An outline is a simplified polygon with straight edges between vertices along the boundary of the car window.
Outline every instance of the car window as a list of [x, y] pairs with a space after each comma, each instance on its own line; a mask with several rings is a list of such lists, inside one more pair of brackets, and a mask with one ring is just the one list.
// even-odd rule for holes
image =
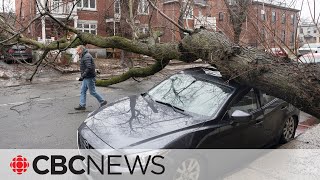
[[249, 113], [258, 109], [257, 97], [255, 92], [252, 88], [247, 94], [243, 96], [240, 100], [231, 107], [229, 112], [230, 116], [235, 110], [240, 110]]
[[265, 93], [262, 93], [261, 98], [261, 105], [263, 106], [275, 99], [276, 98], [272, 96]]
[[232, 91], [232, 89], [226, 86], [203, 80], [187, 74], [177, 74], [172, 76], [168, 79], [164, 81], [157, 86], [150, 90], [148, 93], [154, 101], [159, 101], [170, 104], [183, 110], [187, 112], [193, 113], [204, 116], [212, 116], [216, 115], [223, 104], [225, 103]]

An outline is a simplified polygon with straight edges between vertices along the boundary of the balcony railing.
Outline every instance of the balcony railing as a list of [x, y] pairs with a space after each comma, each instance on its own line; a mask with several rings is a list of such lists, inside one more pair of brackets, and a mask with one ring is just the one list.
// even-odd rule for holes
[[[48, 4], [48, 8], [52, 15], [55, 16], [65, 16], [70, 14], [73, 15], [77, 15], [77, 8], [75, 4], [75, 1], [67, 0], [49, 0]], [[40, 3], [44, 3], [45, 2], [40, 1], [42, 2]], [[45, 5], [43, 4], [43, 8]]]
[[[193, 0], [194, 4], [203, 6], [207, 6], [208, 4], [208, 0], [194, 0], [194, 2]], [[166, 3], [179, 2], [179, 0], [163, 0], [164, 3]], [[186, 2], [188, 2], [188, 0], [183, 1]]]
[[215, 17], [211, 17], [202, 16], [195, 18], [194, 23], [195, 28], [200, 28], [200, 26], [202, 26], [210, 30], [216, 31], [216, 19]]
[[49, 6], [49, 10], [50, 10], [52, 14], [65, 15], [70, 15], [68, 14], [75, 15], [77, 14], [77, 9], [76, 4], [75, 6], [73, 2], [67, 2], [51, 0]]

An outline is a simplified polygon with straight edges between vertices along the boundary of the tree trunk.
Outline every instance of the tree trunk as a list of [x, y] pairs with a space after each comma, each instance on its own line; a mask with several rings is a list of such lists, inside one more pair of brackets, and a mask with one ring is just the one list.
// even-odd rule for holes
[[108, 85], [120, 82], [136, 75], [140, 77], [151, 75], [159, 71], [164, 67], [162, 62], [166, 63], [173, 59], [190, 62], [200, 59], [213, 65], [220, 71], [226, 80], [226, 84], [230, 80], [234, 80], [242, 84], [257, 88], [269, 94], [285, 100], [304, 111], [319, 118], [320, 116], [320, 65], [310, 64], [300, 64], [288, 63], [287, 59], [273, 57], [271, 54], [253, 49], [249, 49], [238, 47], [233, 47], [232, 43], [228, 41], [226, 37], [220, 33], [212, 32], [205, 30], [199, 30], [185, 37], [180, 43], [148, 44], [137, 41], [115, 36], [113, 37], [103, 37], [86, 33], [78, 33], [78, 40], [73, 41], [71, 45], [67, 43], [60, 43], [58, 47], [57, 43], [53, 43], [48, 46], [44, 46], [35, 41], [21, 37], [20, 41], [35, 45], [44, 49], [49, 50], [61, 48], [72, 47], [85, 43], [94, 45], [105, 48], [117, 48], [132, 52], [149, 56], [154, 58], [157, 62], [154, 66], [150, 67], [145, 70], [134, 69], [113, 81], [109, 81], [108, 83], [100, 82], [101, 85]]
[[317, 117], [320, 117], [320, 64], [296, 64], [282, 58], [277, 58], [263, 51], [252, 49], [233, 47], [231, 43], [226, 40], [221, 34], [205, 31], [201, 31], [183, 39], [182, 44], [184, 50], [187, 50], [188, 53], [184, 53], [184, 57], [198, 57], [217, 67], [217, 68], [222, 74], [226, 81], [232, 79], [242, 84], [257, 88], [269, 94], [282, 99], [292, 104], [298, 108]]

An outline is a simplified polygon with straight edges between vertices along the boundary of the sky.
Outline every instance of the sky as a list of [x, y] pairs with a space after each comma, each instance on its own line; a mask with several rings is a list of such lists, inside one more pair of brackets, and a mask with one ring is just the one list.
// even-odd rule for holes
[[[312, 10], [312, 14], [314, 10], [314, 1], [316, 4], [316, 17], [319, 17], [320, 9], [320, 0], [258, 0], [268, 2], [268, 1], [279, 2], [285, 2], [289, 5], [290, 4], [292, 8], [298, 9], [300, 10], [302, 6], [301, 17], [304, 19], [309, 18], [311, 21], [311, 17], [308, 4], [309, 1], [310, 7]], [[0, 0], [0, 5], [1, 9], [0, 11], [2, 11], [2, 7], [3, 1], [5, 4], [5, 9], [6, 11], [10, 10], [14, 10], [14, 4], [15, 0]]]
[[[309, 7], [310, 4], [310, 8], [312, 12], [312, 16], [314, 16], [314, 7], [317, 8], [316, 9], [315, 13], [317, 14], [315, 15], [316, 19], [319, 17], [320, 9], [320, 1], [318, 0], [291, 0], [288, 2], [296, 1], [295, 8], [300, 10], [302, 6], [301, 17], [304, 18], [309, 18], [311, 21], [311, 16], [309, 8]], [[315, 6], [314, 5], [314, 1], [315, 2]], [[309, 5], [308, 6], [308, 3], [309, 1]]]

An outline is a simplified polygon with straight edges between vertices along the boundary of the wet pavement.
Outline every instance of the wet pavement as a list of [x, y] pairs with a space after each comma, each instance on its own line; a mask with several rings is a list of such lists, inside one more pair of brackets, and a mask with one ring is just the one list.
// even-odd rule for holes
[[[68, 149], [77, 148], [76, 143], [76, 132], [78, 127], [86, 118], [88, 114], [98, 108], [98, 102], [91, 96], [87, 95], [87, 110], [82, 112], [76, 112], [73, 108], [79, 104], [80, 88], [80, 82], [75, 80], [78, 74], [69, 74], [68, 76], [58, 77], [52, 77], [48, 83], [46, 77], [38, 78], [31, 84], [10, 86], [8, 87], [0, 87], [0, 120], [1, 124], [0, 129], [0, 148], [47, 148]], [[131, 80], [108, 87], [98, 87], [97, 90], [105, 97], [108, 102], [114, 101], [123, 97], [144, 92], [168, 76], [184, 68], [191, 67], [195, 65], [190, 65], [186, 66], [181, 66], [175, 70], [171, 70], [167, 69], [158, 73], [154, 76], [145, 78], [142, 82]]]
[[[63, 75], [57, 73], [47, 74], [43, 74], [48, 71], [41, 71], [32, 84], [19, 85], [14, 83], [9, 85], [15, 85], [7, 87], [0, 86], [0, 121], [2, 125], [0, 128], [0, 135], [1, 139], [0, 148], [76, 148], [76, 130], [86, 117], [88, 113], [98, 108], [98, 104], [92, 96], [88, 95], [87, 111], [82, 112], [78, 112], [72, 109], [79, 104], [80, 88], [80, 82], [74, 80], [78, 77], [78, 73]], [[182, 69], [197, 66], [202, 66], [200, 63], [193, 65], [187, 65], [169, 66], [164, 70], [151, 77], [144, 78], [142, 82], [131, 80], [105, 88], [98, 87], [97, 90], [110, 102], [114, 101], [123, 97], [134, 94], [141, 93], [146, 91], [166, 77]], [[307, 130], [316, 125], [319, 121], [307, 114], [301, 112], [300, 120], [296, 135], [298, 140], [308, 138], [303, 136]], [[7, 80], [1, 79], [2, 83]], [[300, 144], [299, 140], [296, 144]]]

